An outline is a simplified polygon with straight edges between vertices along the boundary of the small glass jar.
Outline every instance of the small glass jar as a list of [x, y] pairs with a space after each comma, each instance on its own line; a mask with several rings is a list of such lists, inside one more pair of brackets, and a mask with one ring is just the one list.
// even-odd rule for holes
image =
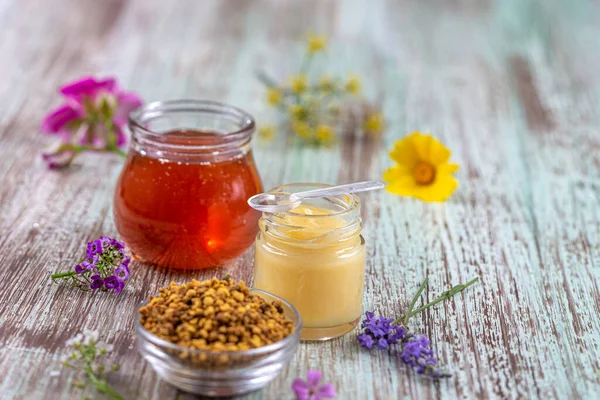
[[[290, 302], [299, 312], [303, 321], [302, 340], [326, 340], [340, 336], [352, 330], [358, 322], [362, 309], [366, 247], [361, 232], [360, 202], [357, 196], [349, 194], [330, 197], [304, 200], [300, 205], [289, 212], [277, 213], [263, 213], [259, 223], [260, 230], [256, 238], [255, 247], [254, 287], [274, 294]], [[290, 184], [273, 189], [268, 193], [290, 193], [330, 186], [319, 184]]]
[[242, 254], [251, 245], [258, 230], [257, 225], [260, 213], [250, 208], [246, 202], [249, 197], [262, 191], [262, 185], [251, 153], [250, 142], [255, 126], [253, 118], [243, 111], [231, 106], [215, 102], [182, 100], [150, 103], [130, 115], [129, 126], [132, 133], [132, 143], [115, 191], [114, 202], [114, 214], [117, 230], [134, 255], [146, 261], [160, 266], [181, 269], [194, 269], [218, 266]]

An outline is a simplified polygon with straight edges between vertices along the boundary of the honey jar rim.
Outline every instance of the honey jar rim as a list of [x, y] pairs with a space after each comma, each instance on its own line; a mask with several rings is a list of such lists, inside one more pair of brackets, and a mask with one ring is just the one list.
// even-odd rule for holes
[[[134, 141], [148, 142], [157, 145], [179, 148], [192, 148], [210, 150], [215, 150], [222, 147], [241, 146], [249, 142], [255, 129], [255, 120], [250, 114], [239, 108], [229, 104], [210, 100], [180, 99], [174, 100], [155, 101], [144, 105], [133, 111], [128, 118], [128, 122]], [[215, 135], [203, 136], [186, 136], [188, 143], [175, 145], [163, 143], [164, 133], [148, 128], [146, 124], [152, 120], [159, 118], [187, 112], [210, 115], [215, 118], [220, 118], [234, 123], [237, 127], [220, 133], [215, 130]], [[203, 129], [197, 129], [200, 133]], [[190, 131], [195, 129], [190, 127]]]

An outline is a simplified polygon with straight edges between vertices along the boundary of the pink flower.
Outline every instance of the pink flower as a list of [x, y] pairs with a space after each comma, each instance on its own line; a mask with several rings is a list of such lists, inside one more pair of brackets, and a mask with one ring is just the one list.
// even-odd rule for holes
[[59, 143], [52, 148], [43, 152], [42, 153], [42, 157], [47, 164], [49, 169], [59, 169], [68, 166], [72, 161], [76, 155], [76, 151], [73, 145], [67, 143], [65, 144], [61, 144]]
[[326, 384], [320, 385], [322, 377], [322, 372], [315, 370], [309, 370], [307, 373], [307, 380], [305, 381], [302, 379], [298, 378], [293, 381], [292, 388], [296, 395], [296, 400], [321, 400], [327, 398], [334, 398], [336, 395], [336, 391], [333, 384]]
[[[117, 150], [127, 143], [124, 131], [129, 113], [143, 104], [140, 97], [133, 93], [121, 90], [114, 78], [97, 80], [92, 77], [87, 77], [61, 87], [59, 91], [64, 97], [64, 104], [49, 113], [44, 119], [41, 125], [41, 133], [60, 136], [61, 144], [73, 144], [74, 157], [80, 151], [89, 150], [112, 151]], [[46, 153], [43, 158], [48, 161], [52, 153]], [[69, 161], [62, 166], [69, 165]]]

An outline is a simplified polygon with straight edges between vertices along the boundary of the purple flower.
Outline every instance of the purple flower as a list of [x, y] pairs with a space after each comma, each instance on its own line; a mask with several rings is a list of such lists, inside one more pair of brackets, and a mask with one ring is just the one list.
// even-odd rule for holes
[[131, 258], [126, 255], [124, 243], [112, 238], [101, 235], [99, 239], [88, 242], [86, 249], [86, 255], [83, 261], [74, 266], [74, 270], [69, 273], [59, 273], [51, 275], [53, 280], [60, 279], [66, 279], [70, 285], [86, 290], [90, 288], [94, 290], [100, 289], [104, 291], [113, 290], [118, 294], [125, 286], [125, 281], [129, 278], [130, 274], [129, 266]]
[[98, 256], [96, 255], [93, 256], [84, 260], [81, 264], [82, 267], [86, 270], [91, 270], [96, 268], [96, 264], [98, 261]]
[[[64, 97], [64, 104], [49, 113], [44, 119], [41, 125], [41, 133], [59, 136], [62, 145], [75, 145], [90, 146], [97, 150], [109, 150], [123, 146], [126, 142], [124, 131], [127, 121], [128, 114], [142, 104], [140, 97], [133, 93], [123, 91], [118, 86], [116, 80], [112, 78], [97, 80], [92, 77], [87, 77], [64, 85], [59, 91]], [[59, 163], [48, 164], [51, 168], [64, 167], [73, 159]], [[44, 155], [45, 159], [51, 155]]]
[[118, 239], [110, 238], [110, 243], [114, 248], [118, 250], [122, 250], [125, 248], [125, 244], [124, 243], [117, 240]]
[[362, 333], [357, 336], [357, 340], [361, 346], [370, 349], [375, 345], [380, 349], [386, 349], [390, 346], [396, 344], [405, 337], [406, 333], [405, 327], [393, 325], [393, 320], [382, 317], [384, 316], [375, 317], [373, 312], [365, 312], [365, 318], [361, 324]]
[[433, 378], [449, 377], [449, 375], [442, 372], [436, 367], [437, 361], [433, 355], [433, 351], [431, 348], [431, 343], [426, 334], [417, 336], [411, 336], [404, 344], [402, 353], [399, 354], [402, 361], [414, 369], [419, 374], [424, 374]]
[[115, 271], [115, 275], [119, 281], [124, 281], [130, 276], [130, 272], [127, 265], [129, 264], [129, 260], [128, 258], [124, 260], [124, 261]]
[[93, 275], [91, 278], [92, 283], [91, 281], [90, 287], [92, 290], [96, 290], [101, 288], [104, 286], [104, 282], [100, 275]]
[[292, 388], [296, 395], [296, 400], [321, 400], [327, 398], [334, 398], [336, 395], [336, 391], [333, 384], [326, 384], [320, 385], [322, 377], [322, 372], [315, 370], [310, 370], [307, 374], [307, 380], [305, 381], [300, 378], [295, 379], [292, 385]]
[[105, 249], [111, 246], [112, 242], [114, 239], [109, 238], [111, 237], [104, 236], [100, 236], [100, 238], [98, 239], [101, 243], [102, 249]]
[[49, 169], [59, 169], [67, 166], [71, 164], [77, 153], [76, 148], [72, 144], [66, 143], [58, 143], [46, 151], [42, 152], [42, 159], [46, 162]]
[[104, 280], [104, 285], [107, 290], [114, 289], [116, 293], [118, 293], [123, 289], [124, 285], [124, 283], [115, 276], [111, 275]]
[[93, 258], [95, 256], [99, 254], [102, 254], [103, 252], [102, 242], [99, 240], [95, 240], [88, 243], [87, 248], [86, 256], [89, 258]]
[[374, 337], [368, 334], [364, 333], [357, 336], [357, 340], [359, 341], [360, 346], [370, 349], [371, 349], [374, 343], [373, 338]]

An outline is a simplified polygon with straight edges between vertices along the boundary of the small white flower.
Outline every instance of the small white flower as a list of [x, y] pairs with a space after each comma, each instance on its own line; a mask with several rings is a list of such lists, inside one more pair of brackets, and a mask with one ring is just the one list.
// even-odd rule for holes
[[81, 343], [83, 339], [83, 335], [80, 333], [77, 334], [77, 335], [70, 339], [66, 341], [66, 346], [73, 346], [81, 344]]
[[115, 347], [111, 344], [106, 343], [102, 341], [99, 341], [96, 346], [101, 355], [111, 352], [114, 348]]
[[62, 355], [59, 360], [60, 360], [61, 363], [64, 363], [70, 360], [70, 355]]
[[52, 370], [54, 371], [50, 371], [49, 376], [52, 377], [56, 377], [60, 375], [60, 371], [56, 370]]
[[91, 367], [93, 371], [99, 374], [101, 374], [107, 371], [107, 367], [102, 363], [97, 361], [95, 361], [91, 363]]
[[86, 345], [92, 345], [98, 342], [99, 335], [98, 331], [94, 331], [85, 329], [87, 330], [84, 330], [84, 342], [82, 342]]

